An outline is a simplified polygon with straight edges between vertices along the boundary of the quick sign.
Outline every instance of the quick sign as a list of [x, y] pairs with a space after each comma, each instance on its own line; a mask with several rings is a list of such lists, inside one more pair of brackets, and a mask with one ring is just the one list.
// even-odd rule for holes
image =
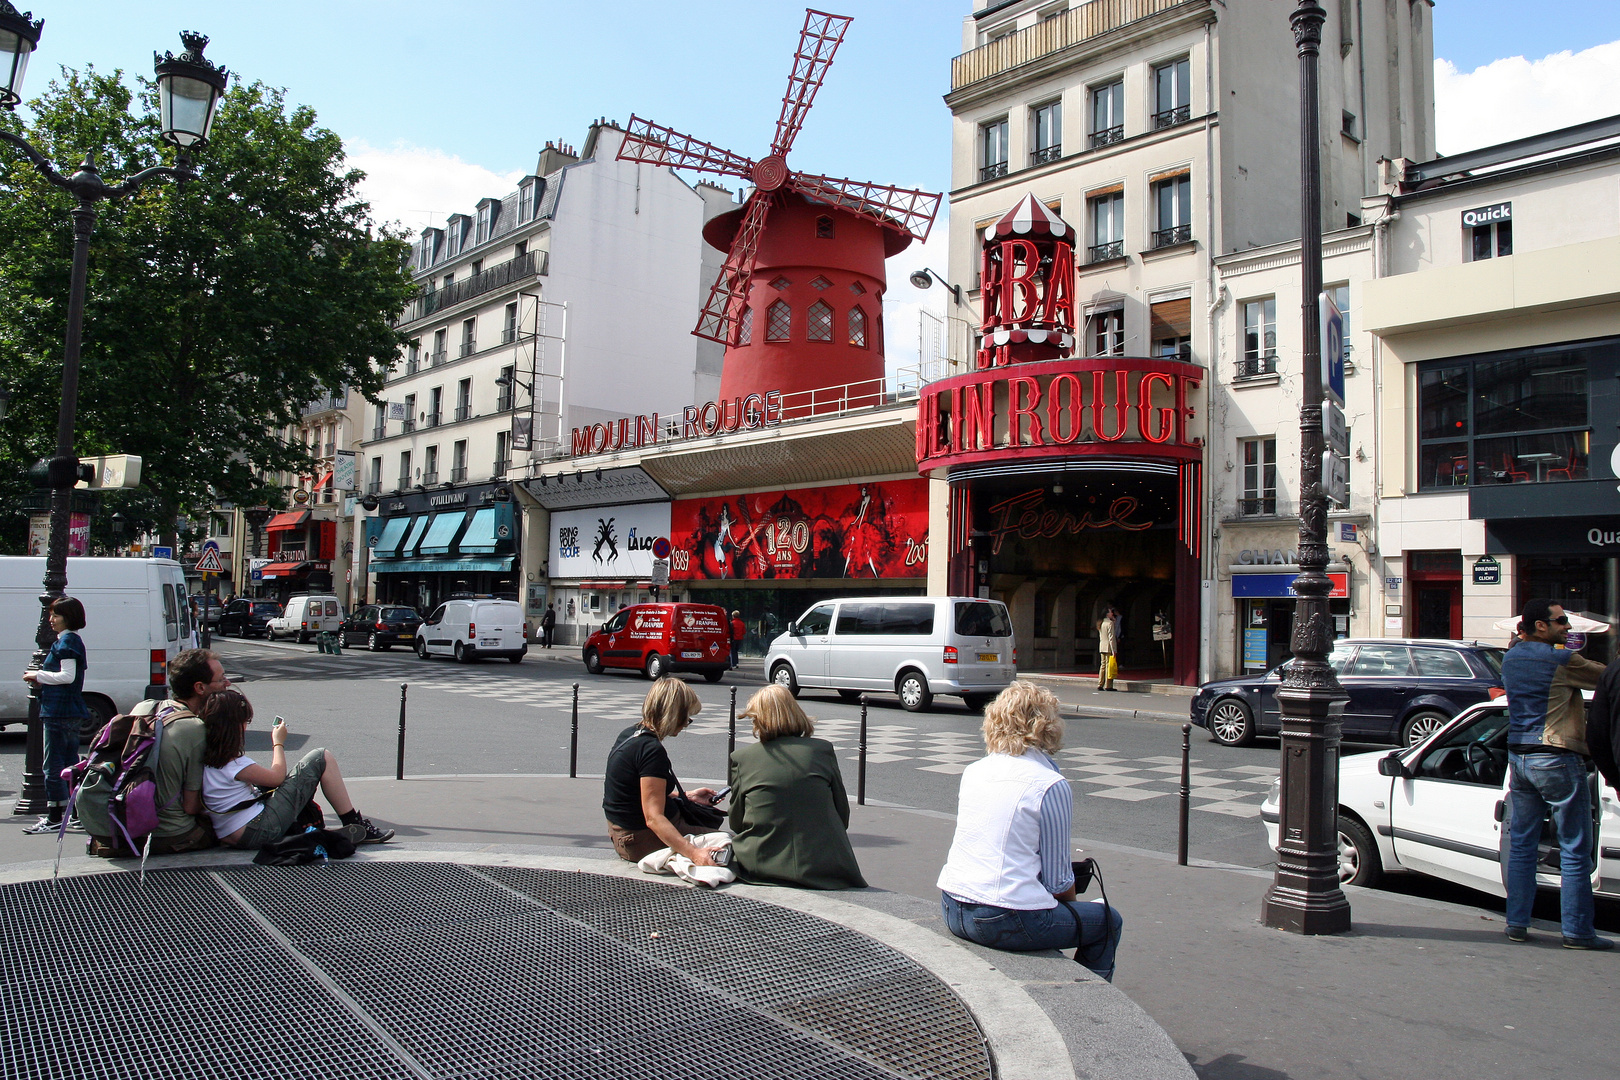
[[551, 573], [554, 578], [578, 578], [607, 577], [631, 579], [650, 579], [654, 571], [653, 545], [670, 534], [670, 504], [665, 502], [556, 512], [551, 515]]
[[1503, 202], [1494, 205], [1463, 211], [1461, 217], [1463, 226], [1470, 229], [1512, 219], [1511, 202]]

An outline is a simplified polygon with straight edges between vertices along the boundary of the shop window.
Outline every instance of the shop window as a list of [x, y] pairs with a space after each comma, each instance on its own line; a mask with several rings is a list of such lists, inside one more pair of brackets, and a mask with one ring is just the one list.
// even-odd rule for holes
[[833, 338], [833, 309], [826, 302], [817, 300], [808, 310], [807, 327], [807, 340], [818, 342], [831, 342]]
[[1242, 492], [1239, 504], [1240, 512], [1245, 515], [1272, 515], [1276, 514], [1276, 437], [1240, 439], [1239, 451], [1242, 468]]
[[1503, 353], [1468, 361], [1436, 361], [1419, 366], [1419, 490], [1436, 490], [1473, 484], [1526, 483], [1587, 479], [1591, 435], [1587, 403], [1589, 363], [1600, 352], [1615, 352], [1613, 341], [1594, 345], [1552, 347]]
[[768, 307], [767, 312], [766, 341], [785, 341], [789, 340], [791, 326], [791, 309], [787, 302], [778, 299]]

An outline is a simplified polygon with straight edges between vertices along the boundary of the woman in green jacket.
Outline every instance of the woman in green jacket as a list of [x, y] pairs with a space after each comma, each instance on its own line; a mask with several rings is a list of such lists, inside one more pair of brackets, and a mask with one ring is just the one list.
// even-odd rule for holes
[[849, 805], [834, 748], [827, 740], [812, 738], [813, 724], [784, 687], [772, 684], [754, 694], [745, 710], [759, 743], [734, 750], [730, 766], [730, 826], [735, 833], [731, 868], [742, 881], [820, 889], [866, 888], [848, 838]]

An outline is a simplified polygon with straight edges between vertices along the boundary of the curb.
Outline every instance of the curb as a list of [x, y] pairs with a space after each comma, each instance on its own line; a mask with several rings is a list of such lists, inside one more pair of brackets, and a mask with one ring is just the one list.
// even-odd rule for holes
[[1065, 705], [1076, 718], [1105, 718], [1132, 719], [1165, 723], [1181, 724], [1189, 722], [1188, 714], [1168, 713], [1140, 709], [1086, 706], [1088, 705]]

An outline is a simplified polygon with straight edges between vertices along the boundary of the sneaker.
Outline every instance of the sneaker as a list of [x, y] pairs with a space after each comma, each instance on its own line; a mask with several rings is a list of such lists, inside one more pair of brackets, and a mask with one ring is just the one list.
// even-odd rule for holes
[[35, 835], [50, 834], [58, 832], [61, 826], [60, 818], [53, 821], [49, 816], [41, 816], [37, 822], [22, 831], [26, 834]]
[[1506, 936], [1511, 942], [1521, 943], [1529, 941], [1528, 927], [1507, 926], [1506, 931]]
[[88, 832], [76, 814], [68, 819], [66, 831], [72, 833], [84, 833]]
[[1615, 949], [1615, 940], [1594, 936], [1589, 938], [1581, 939], [1563, 938], [1563, 947], [1567, 949], [1587, 951], [1603, 951]]
[[358, 846], [364, 844], [381, 844], [390, 840], [395, 836], [395, 831], [391, 829], [379, 829], [367, 818], [362, 816], [357, 822], [345, 825], [343, 831]]

